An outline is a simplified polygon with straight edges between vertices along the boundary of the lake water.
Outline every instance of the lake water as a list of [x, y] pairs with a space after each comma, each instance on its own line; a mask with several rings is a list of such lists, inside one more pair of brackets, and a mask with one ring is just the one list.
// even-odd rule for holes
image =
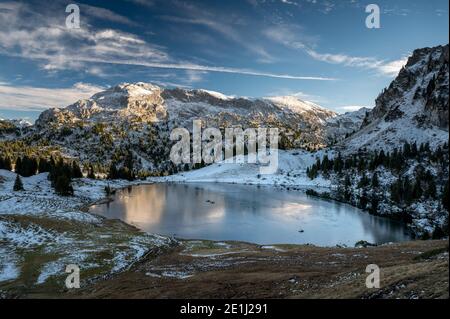
[[157, 184], [136, 186], [117, 192], [112, 203], [93, 206], [90, 211], [108, 218], [120, 219], [147, 232], [190, 239], [231, 240], [251, 242], [261, 244], [302, 244], [309, 243], [321, 246], [333, 246], [338, 244], [352, 246], [361, 239], [373, 243], [381, 243], [403, 241], [411, 239], [402, 223], [371, 215], [351, 206], [333, 201], [324, 200], [308, 196], [301, 192], [282, 190], [269, 187], [261, 187], [241, 185], [207, 183], [203, 184]]

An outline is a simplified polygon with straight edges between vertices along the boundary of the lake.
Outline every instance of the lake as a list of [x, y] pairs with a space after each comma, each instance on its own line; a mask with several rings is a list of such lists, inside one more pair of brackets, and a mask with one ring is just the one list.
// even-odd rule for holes
[[380, 243], [404, 241], [411, 239], [404, 224], [393, 220], [371, 215], [347, 204], [311, 197], [301, 192], [284, 190], [271, 187], [261, 187], [245, 185], [211, 183], [197, 184], [162, 184], [156, 184], [135, 186], [116, 192], [111, 203], [92, 206], [90, 212], [114, 219], [119, 219], [146, 232], [188, 239], [205, 239], [222, 241], [229, 240], [243, 241], [261, 244], [304, 244], [309, 243], [320, 246], [329, 246], [342, 245], [353, 246], [357, 241], [364, 240], [371, 243]]

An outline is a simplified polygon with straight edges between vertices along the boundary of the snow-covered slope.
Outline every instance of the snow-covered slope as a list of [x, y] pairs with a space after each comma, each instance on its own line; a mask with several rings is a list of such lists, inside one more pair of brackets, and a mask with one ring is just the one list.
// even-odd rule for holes
[[427, 48], [415, 50], [405, 66], [391, 85], [380, 94], [376, 101], [376, 106], [365, 118], [362, 128], [341, 144], [349, 152], [354, 152], [363, 149], [371, 150], [378, 149], [391, 150], [400, 146], [406, 142], [429, 143], [433, 147], [448, 142], [449, 126], [448, 118], [449, 114], [449, 45]]
[[[315, 153], [304, 151], [279, 151], [279, 160], [277, 173], [269, 175], [260, 175], [260, 166], [257, 164], [249, 164], [244, 157], [243, 163], [216, 163], [200, 169], [160, 178], [150, 178], [151, 181], [162, 182], [213, 182], [243, 184], [262, 185], [273, 185], [302, 188], [327, 188], [331, 186], [331, 182], [322, 178], [318, 178], [313, 180], [309, 179], [306, 174], [306, 169], [316, 162], [316, 159], [324, 157], [325, 151], [319, 151]], [[234, 162], [240, 159], [234, 158]]]
[[328, 119], [335, 117], [337, 115], [335, 112], [325, 109], [317, 104], [299, 99], [293, 96], [280, 96], [276, 97], [269, 97], [265, 99], [284, 110], [289, 110], [296, 113], [302, 114], [306, 114], [308, 113], [312, 116], [314, 116], [316, 121], [320, 123], [324, 123]]

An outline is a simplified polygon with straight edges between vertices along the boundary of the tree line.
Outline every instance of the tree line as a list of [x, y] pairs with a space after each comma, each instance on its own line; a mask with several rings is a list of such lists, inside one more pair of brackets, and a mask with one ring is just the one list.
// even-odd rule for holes
[[[403, 148], [395, 149], [391, 152], [375, 151], [369, 154], [361, 153], [344, 158], [339, 154], [332, 159], [325, 155], [322, 159], [318, 158], [315, 163], [307, 169], [307, 174], [310, 179], [314, 179], [320, 174], [328, 178], [332, 173], [337, 178], [340, 191], [338, 195], [339, 199], [353, 204], [372, 213], [376, 214], [381, 201], [389, 201], [399, 207], [407, 207], [416, 202], [423, 200], [437, 200], [445, 210], [449, 211], [449, 183], [448, 174], [449, 156], [447, 143], [432, 150], [429, 144], [404, 143]], [[387, 180], [381, 188], [379, 173], [386, 172], [387, 176], [383, 176]], [[387, 189], [389, 193], [389, 198], [385, 198]], [[376, 170], [382, 166], [385, 170]]]

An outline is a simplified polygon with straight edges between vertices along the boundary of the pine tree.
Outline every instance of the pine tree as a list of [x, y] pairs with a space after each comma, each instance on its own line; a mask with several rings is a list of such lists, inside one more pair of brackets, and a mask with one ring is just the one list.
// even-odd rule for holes
[[335, 173], [341, 173], [344, 165], [344, 163], [342, 159], [341, 153], [338, 153], [338, 155], [334, 160], [333, 165], [333, 169]]
[[349, 201], [351, 197], [351, 187], [352, 185], [351, 180], [349, 175], [348, 174], [345, 176], [344, 185], [344, 197], [346, 201]]
[[366, 163], [364, 158], [362, 157], [360, 157], [358, 161], [358, 168], [357, 166], [358, 172], [363, 172], [366, 168]]
[[403, 149], [403, 154], [405, 158], [409, 158], [411, 155], [411, 147], [409, 143], [405, 141]]
[[368, 201], [367, 193], [366, 190], [363, 190], [362, 193], [359, 198], [359, 208], [364, 209], [368, 208], [367, 207]]
[[358, 184], [358, 188], [363, 188], [367, 187], [370, 183], [370, 182], [368, 178], [365, 174], [363, 174]]
[[19, 175], [17, 174], [16, 173], [16, 177], [13, 188], [14, 191], [23, 191], [24, 189], [23, 184]]
[[411, 203], [413, 198], [412, 193], [413, 195], [412, 188], [410, 181], [408, 177], [405, 177], [404, 181], [403, 182], [403, 192], [402, 196], [404, 201], [409, 204], [410, 203]]
[[372, 214], [376, 214], [378, 211], [379, 200], [376, 194], [374, 193], [371, 195], [370, 206], [369, 212]]
[[15, 166], [15, 172], [18, 174], [20, 174], [22, 170], [22, 159], [23, 158], [19, 157], [16, 159]]
[[419, 199], [421, 198], [423, 193], [421, 184], [420, 179], [416, 177], [416, 180], [414, 184], [412, 192], [413, 192], [413, 198], [415, 199]]
[[83, 176], [82, 172], [80, 168], [80, 167], [77, 162], [73, 161], [72, 164], [72, 170], [71, 174], [72, 178], [82, 178]]
[[399, 179], [392, 184], [390, 188], [391, 194], [391, 200], [396, 203], [400, 203], [401, 202], [402, 194], [403, 189], [402, 188], [403, 182], [401, 178], [401, 176]]
[[449, 190], [449, 180], [447, 180], [446, 184], [445, 184], [442, 196], [442, 204], [444, 208], [448, 211], [449, 211], [449, 203], [450, 199]]
[[74, 192], [71, 183], [71, 181], [69, 177], [65, 175], [61, 175], [56, 178], [55, 185], [55, 189], [56, 193], [62, 196], [72, 196]]
[[87, 177], [90, 179], [96, 179], [96, 177], [93, 165], [91, 163], [89, 166], [88, 173]]
[[0, 157], [0, 169], [8, 170], [11, 171], [12, 169], [11, 161], [9, 157], [7, 156], [5, 157]]
[[426, 191], [426, 195], [427, 197], [435, 199], [436, 197], [436, 185], [434, 179], [432, 179], [428, 182], [428, 186]]
[[375, 172], [372, 177], [372, 179], [371, 184], [372, 188], [376, 188], [379, 187], [379, 182], [377, 172]]
[[41, 158], [39, 159], [38, 168], [38, 172], [40, 173], [49, 172], [50, 170], [50, 165], [51, 167], [49, 160], [48, 162], [46, 158]]
[[17, 159], [16, 164], [15, 171], [22, 176], [27, 177], [31, 176], [36, 174], [38, 167], [37, 158], [25, 156], [21, 158], [20, 157]]
[[110, 166], [109, 172], [108, 175], [108, 179], [118, 179], [118, 171], [115, 163], [112, 163]]
[[110, 196], [112, 194], [112, 190], [109, 184], [108, 183], [106, 187], [105, 185], [105, 192], [106, 196]]

